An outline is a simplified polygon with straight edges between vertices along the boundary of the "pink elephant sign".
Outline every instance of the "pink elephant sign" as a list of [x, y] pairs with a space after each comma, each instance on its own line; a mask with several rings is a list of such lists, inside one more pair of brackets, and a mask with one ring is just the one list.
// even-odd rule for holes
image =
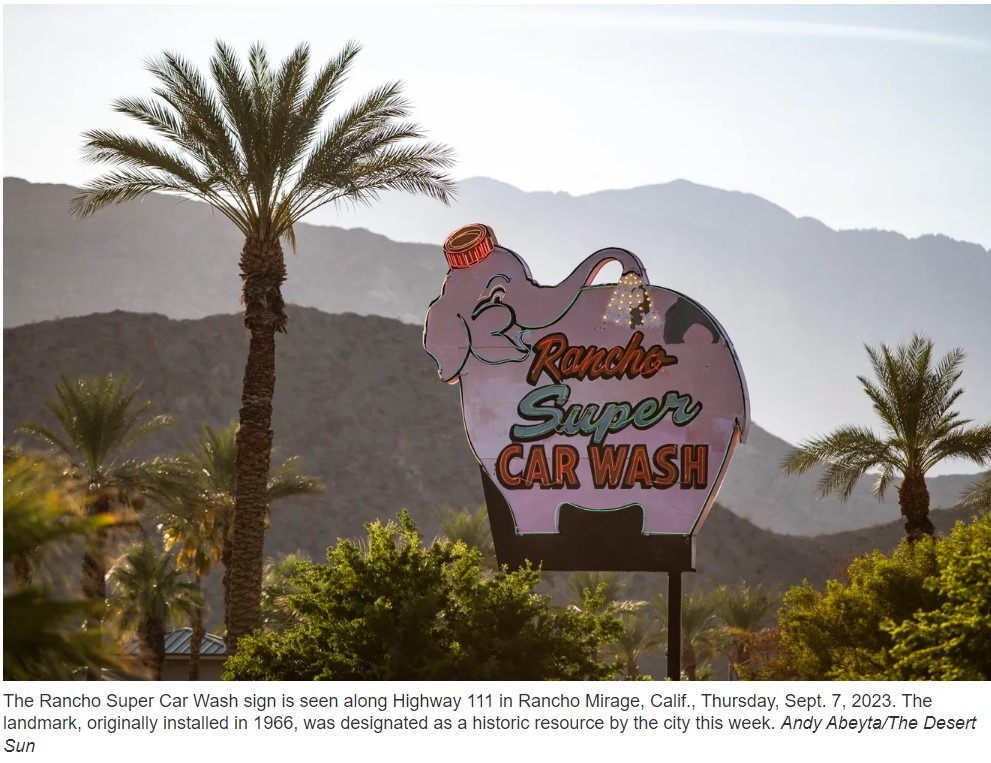
[[[743, 372], [726, 332], [704, 308], [686, 296], [649, 283], [644, 266], [634, 254], [619, 248], [601, 249], [585, 259], [570, 276], [556, 286], [538, 285], [521, 256], [498, 244], [491, 228], [477, 223], [455, 231], [443, 245], [450, 267], [440, 296], [431, 304], [425, 321], [424, 347], [436, 362], [441, 381], [460, 384], [463, 414], [469, 444], [486, 478], [510, 510], [516, 536], [560, 534], [561, 507], [569, 506], [585, 512], [612, 512], [628, 509], [638, 514], [640, 535], [695, 535], [713, 503], [736, 445], [747, 438], [750, 406]], [[617, 284], [591, 285], [599, 269], [616, 260], [624, 272]]]

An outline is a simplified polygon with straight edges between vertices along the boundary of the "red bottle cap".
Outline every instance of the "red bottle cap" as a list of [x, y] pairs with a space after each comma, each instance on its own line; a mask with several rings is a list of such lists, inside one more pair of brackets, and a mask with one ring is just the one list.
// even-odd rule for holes
[[461, 227], [448, 236], [443, 246], [445, 255], [451, 268], [466, 268], [484, 259], [498, 243], [494, 233], [489, 226], [479, 223]]

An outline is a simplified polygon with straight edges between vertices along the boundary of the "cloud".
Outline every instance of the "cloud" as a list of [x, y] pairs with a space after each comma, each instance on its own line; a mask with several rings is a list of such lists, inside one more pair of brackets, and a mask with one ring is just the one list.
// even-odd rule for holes
[[991, 53], [991, 40], [948, 33], [875, 25], [862, 25], [805, 21], [794, 21], [649, 14], [640, 12], [622, 13], [576, 9], [568, 11], [521, 9], [528, 23], [543, 23], [555, 26], [569, 25], [601, 29], [623, 29], [669, 33], [720, 33], [766, 35], [788, 37], [812, 37], [842, 39], [855, 39], [943, 47]]

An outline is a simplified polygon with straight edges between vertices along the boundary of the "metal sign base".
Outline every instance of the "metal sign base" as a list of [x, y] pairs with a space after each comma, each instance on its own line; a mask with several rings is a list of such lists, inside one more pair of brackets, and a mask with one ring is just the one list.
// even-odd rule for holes
[[560, 508], [558, 534], [517, 535], [510, 507], [484, 469], [480, 468], [484, 492], [498, 563], [517, 570], [528, 561], [544, 570], [565, 571], [659, 571], [668, 573], [668, 679], [678, 681], [681, 676], [681, 646], [682, 572], [695, 572], [695, 537], [680, 535], [642, 535], [643, 512], [637, 507], [613, 511], [587, 511], [566, 504]]

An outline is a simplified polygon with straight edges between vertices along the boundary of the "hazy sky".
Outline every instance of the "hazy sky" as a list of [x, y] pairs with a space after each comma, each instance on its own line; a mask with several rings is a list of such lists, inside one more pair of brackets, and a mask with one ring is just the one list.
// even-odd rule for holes
[[113, 98], [148, 94], [152, 82], [142, 61], [168, 48], [204, 66], [217, 37], [244, 51], [250, 42], [261, 39], [279, 59], [301, 40], [310, 42], [316, 60], [325, 61], [352, 37], [365, 46], [341, 103], [389, 79], [403, 79], [417, 120], [458, 151], [457, 177], [487, 175], [528, 190], [561, 190], [576, 193], [685, 179], [722, 188], [756, 193], [799, 215], [813, 216], [836, 228], [879, 227], [914, 235], [938, 232], [991, 247], [991, 7], [666, 7], [632, 6], [321, 8], [102, 6], [4, 6], [4, 174], [39, 181], [80, 184], [96, 172], [79, 160], [80, 132], [97, 127], [135, 129], [109, 109]]

